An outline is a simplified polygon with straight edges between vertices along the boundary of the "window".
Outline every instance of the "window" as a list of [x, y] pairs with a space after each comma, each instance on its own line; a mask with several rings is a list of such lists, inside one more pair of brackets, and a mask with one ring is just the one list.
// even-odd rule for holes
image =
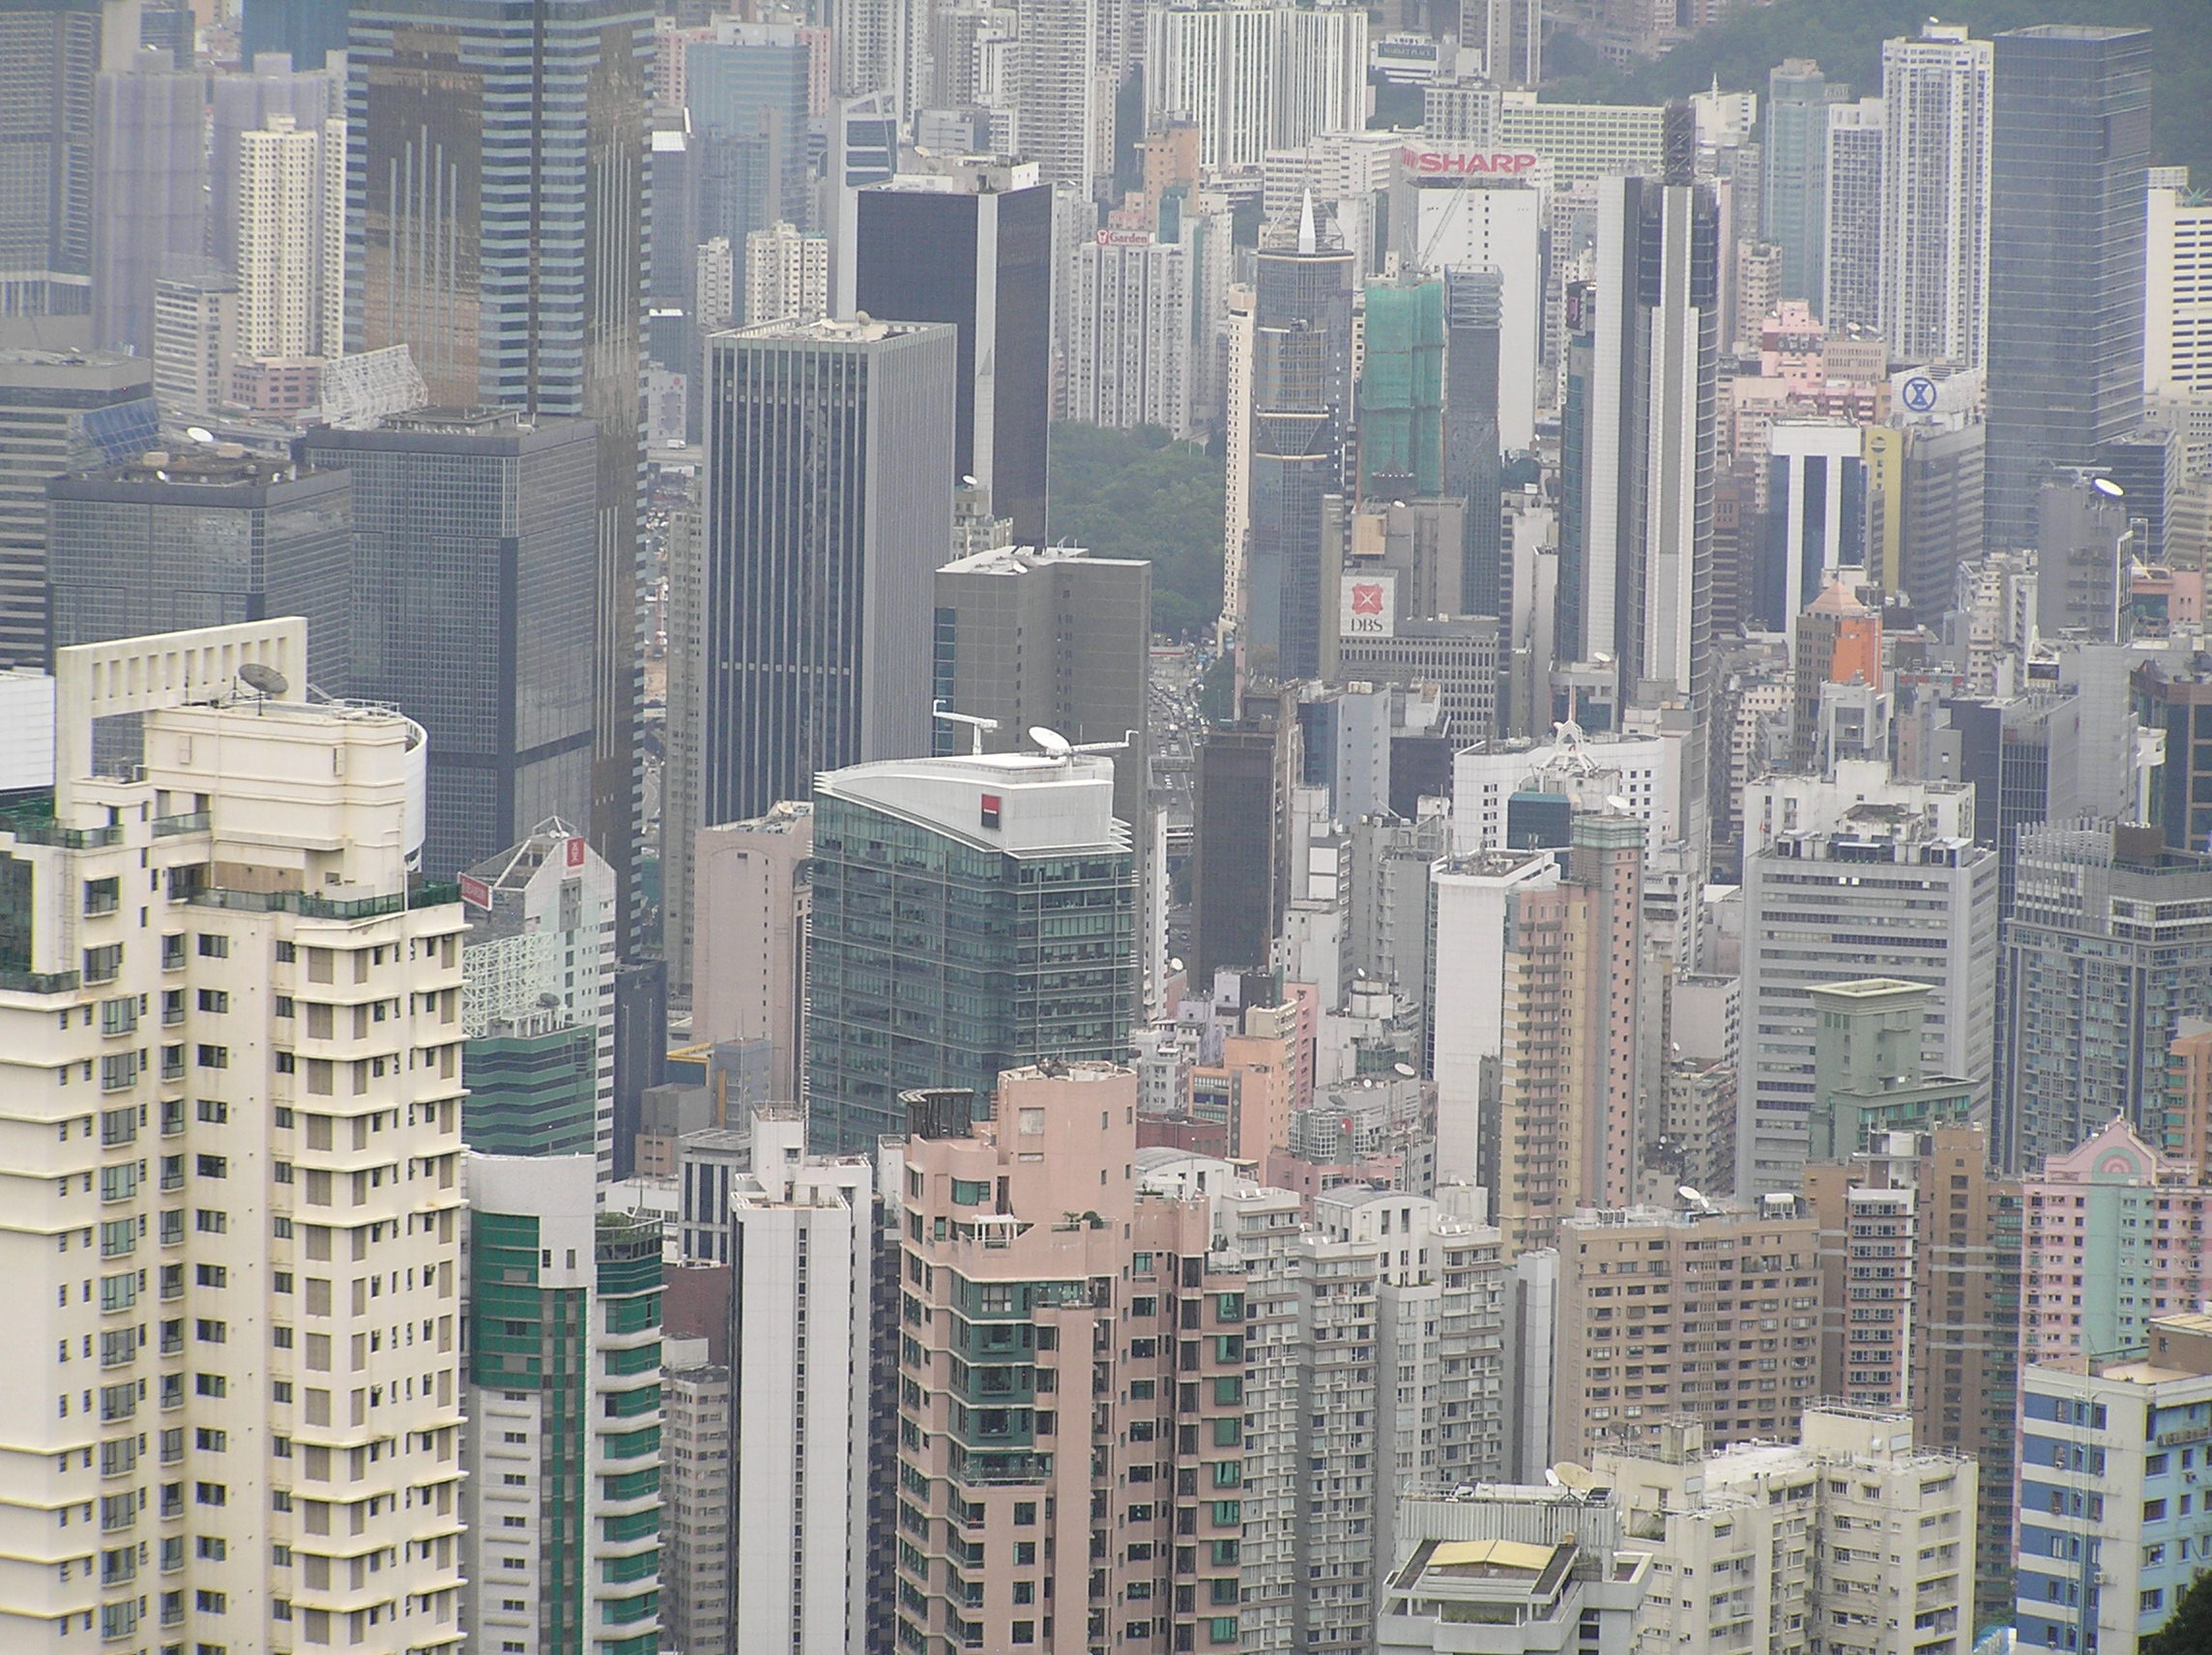
[[229, 954], [229, 938], [220, 935], [203, 934], [198, 937], [197, 951], [201, 958], [227, 958]]
[[196, 1101], [197, 1118], [204, 1123], [223, 1124], [228, 1122], [228, 1104], [219, 1100], [201, 1099]]
[[196, 1589], [195, 1594], [195, 1609], [202, 1612], [215, 1613], [226, 1613], [227, 1602], [225, 1594], [219, 1591], [207, 1589]]
[[202, 1397], [220, 1398], [227, 1396], [227, 1381], [225, 1376], [209, 1374], [197, 1374], [194, 1378], [194, 1393]]
[[134, 1142], [140, 1112], [136, 1106], [102, 1111], [101, 1125], [102, 1144], [107, 1147]]
[[1014, 1546], [1014, 1561], [1017, 1567], [1029, 1567], [1036, 1564], [1037, 1549], [1036, 1543], [1033, 1541], [1017, 1541]]
[[[195, 1429], [195, 1447], [206, 1452], [227, 1452], [227, 1433], [222, 1430], [203, 1427]], [[205, 1556], [210, 1554], [204, 1551], [200, 1554]]]
[[215, 1507], [221, 1507], [227, 1504], [227, 1485], [210, 1482], [196, 1482], [194, 1497], [197, 1504]]
[[1018, 1645], [1033, 1644], [1035, 1640], [1035, 1622], [1032, 1620], [1016, 1620], [1011, 1623], [1011, 1643]]
[[110, 915], [118, 911], [120, 896], [120, 877], [108, 877], [83, 882], [83, 913], [88, 916]]
[[195, 1175], [207, 1178], [227, 1178], [227, 1157], [200, 1152], [195, 1158]]
[[1037, 1506], [1035, 1501], [1020, 1501], [1013, 1504], [1013, 1519], [1016, 1526], [1033, 1526], [1037, 1520]]
[[1235, 1644], [1238, 1637], [1239, 1618], [1236, 1616], [1215, 1616], [1208, 1619], [1208, 1636], [1210, 1641], [1219, 1644]]
[[1212, 1422], [1213, 1444], [1217, 1446], [1236, 1446], [1241, 1443], [1241, 1419], [1235, 1417], [1216, 1417]]
[[128, 1089], [136, 1084], [139, 1070], [138, 1053], [132, 1051], [103, 1055], [100, 1060], [100, 1084], [102, 1090], [109, 1091]]
[[227, 1286], [227, 1266], [200, 1263], [195, 1267], [195, 1282], [199, 1287], [223, 1288]]
[[225, 1343], [227, 1339], [227, 1325], [225, 1321], [202, 1318], [195, 1321], [195, 1337], [201, 1343]]
[[228, 991], [204, 988], [197, 991], [197, 1010], [206, 1013], [226, 1014], [230, 1008]]
[[119, 943], [83, 949], [83, 977], [86, 983], [97, 983], [112, 981], [119, 975], [123, 957], [123, 946]]
[[208, 1234], [223, 1234], [227, 1232], [227, 1213], [213, 1209], [195, 1209], [195, 1228], [198, 1232]]
[[137, 1002], [135, 997], [127, 996], [102, 1002], [100, 1008], [101, 1030], [103, 1036], [123, 1035], [134, 1031], [137, 1026]]
[[198, 1066], [204, 1068], [224, 1069], [228, 1067], [228, 1047], [202, 1042], [197, 1049], [196, 1060]]

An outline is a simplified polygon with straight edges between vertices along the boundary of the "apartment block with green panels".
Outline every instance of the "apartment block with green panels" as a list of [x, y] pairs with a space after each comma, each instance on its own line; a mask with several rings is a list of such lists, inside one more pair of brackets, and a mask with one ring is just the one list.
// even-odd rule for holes
[[595, 1159], [589, 1150], [562, 1157], [472, 1155], [469, 1311], [471, 1623], [480, 1649], [499, 1655], [657, 1655], [660, 1509], [660, 1230], [652, 1218], [594, 1210]]

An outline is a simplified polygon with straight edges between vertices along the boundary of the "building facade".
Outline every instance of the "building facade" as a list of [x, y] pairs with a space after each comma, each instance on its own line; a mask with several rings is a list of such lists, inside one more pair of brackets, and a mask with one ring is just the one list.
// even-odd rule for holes
[[1884, 135], [1881, 209], [1881, 325], [1893, 360], [1910, 363], [1945, 362], [1979, 367], [1986, 356], [1992, 228], [1990, 208], [1994, 54], [1990, 42], [1968, 40], [1965, 26], [1928, 22], [1918, 37], [1885, 41], [1882, 50]]

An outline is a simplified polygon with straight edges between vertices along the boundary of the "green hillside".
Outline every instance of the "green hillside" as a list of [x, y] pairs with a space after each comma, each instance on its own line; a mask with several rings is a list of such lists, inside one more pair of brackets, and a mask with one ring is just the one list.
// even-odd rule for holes
[[1710, 87], [1716, 74], [1723, 89], [1765, 91], [1768, 70], [1789, 56], [1816, 58], [1831, 79], [1848, 80], [1857, 95], [1878, 94], [1880, 42], [1914, 33], [1929, 15], [1967, 25], [1977, 38], [2035, 23], [2063, 22], [2147, 26], [2154, 32], [2153, 126], [2154, 162], [2190, 165], [2198, 187], [2212, 187], [2212, 5], [2205, 0], [1778, 0], [1698, 33], [1660, 60], [1624, 73], [1597, 68], [1585, 74], [1572, 72], [1592, 61], [1587, 48], [1562, 36], [1547, 47], [1547, 67], [1564, 76], [1545, 84], [1544, 100], [1565, 102], [1656, 102]]

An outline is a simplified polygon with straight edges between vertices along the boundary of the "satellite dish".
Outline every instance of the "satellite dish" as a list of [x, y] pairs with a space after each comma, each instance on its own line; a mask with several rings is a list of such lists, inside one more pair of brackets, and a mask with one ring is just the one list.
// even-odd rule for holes
[[276, 669], [260, 662], [249, 662], [238, 668], [237, 679], [265, 699], [282, 697], [290, 687], [286, 677]]
[[1706, 1200], [1703, 1193], [1691, 1186], [1679, 1185], [1676, 1192], [1679, 1199], [1695, 1205], [1703, 1205]]
[[2092, 489], [2109, 498], [2120, 498], [2124, 496], [2124, 491], [2121, 486], [2110, 479], [2101, 477], [2091, 479]]
[[1184, 968], [1184, 961], [1179, 957], [1172, 957], [1167, 961], [1168, 969], [1171, 973], [1180, 973]]
[[1609, 796], [1606, 800], [1608, 807], [1625, 814], [1633, 812], [1633, 806], [1630, 800], [1624, 797], [1616, 795]]
[[212, 445], [217, 440], [213, 432], [202, 426], [193, 425], [186, 428], [185, 435], [195, 444]]
[[1554, 1488], [1560, 1488], [1564, 1486], [1557, 1471], [1547, 1466], [1543, 1473], [1547, 1485]]
[[1049, 759], [1066, 760], [1073, 750], [1066, 739], [1057, 732], [1042, 726], [1032, 726], [1027, 732], [1030, 739]]
[[964, 475], [961, 479], [964, 486], [972, 488], [979, 486], [978, 480], [974, 475]]
[[1593, 661], [1598, 664], [1612, 664], [1613, 658], [1607, 652], [1594, 652], [1592, 657]]
[[1403, 1061], [1393, 1064], [1394, 1072], [1401, 1077], [1409, 1079], [1417, 1078], [1417, 1070], [1412, 1065]]

